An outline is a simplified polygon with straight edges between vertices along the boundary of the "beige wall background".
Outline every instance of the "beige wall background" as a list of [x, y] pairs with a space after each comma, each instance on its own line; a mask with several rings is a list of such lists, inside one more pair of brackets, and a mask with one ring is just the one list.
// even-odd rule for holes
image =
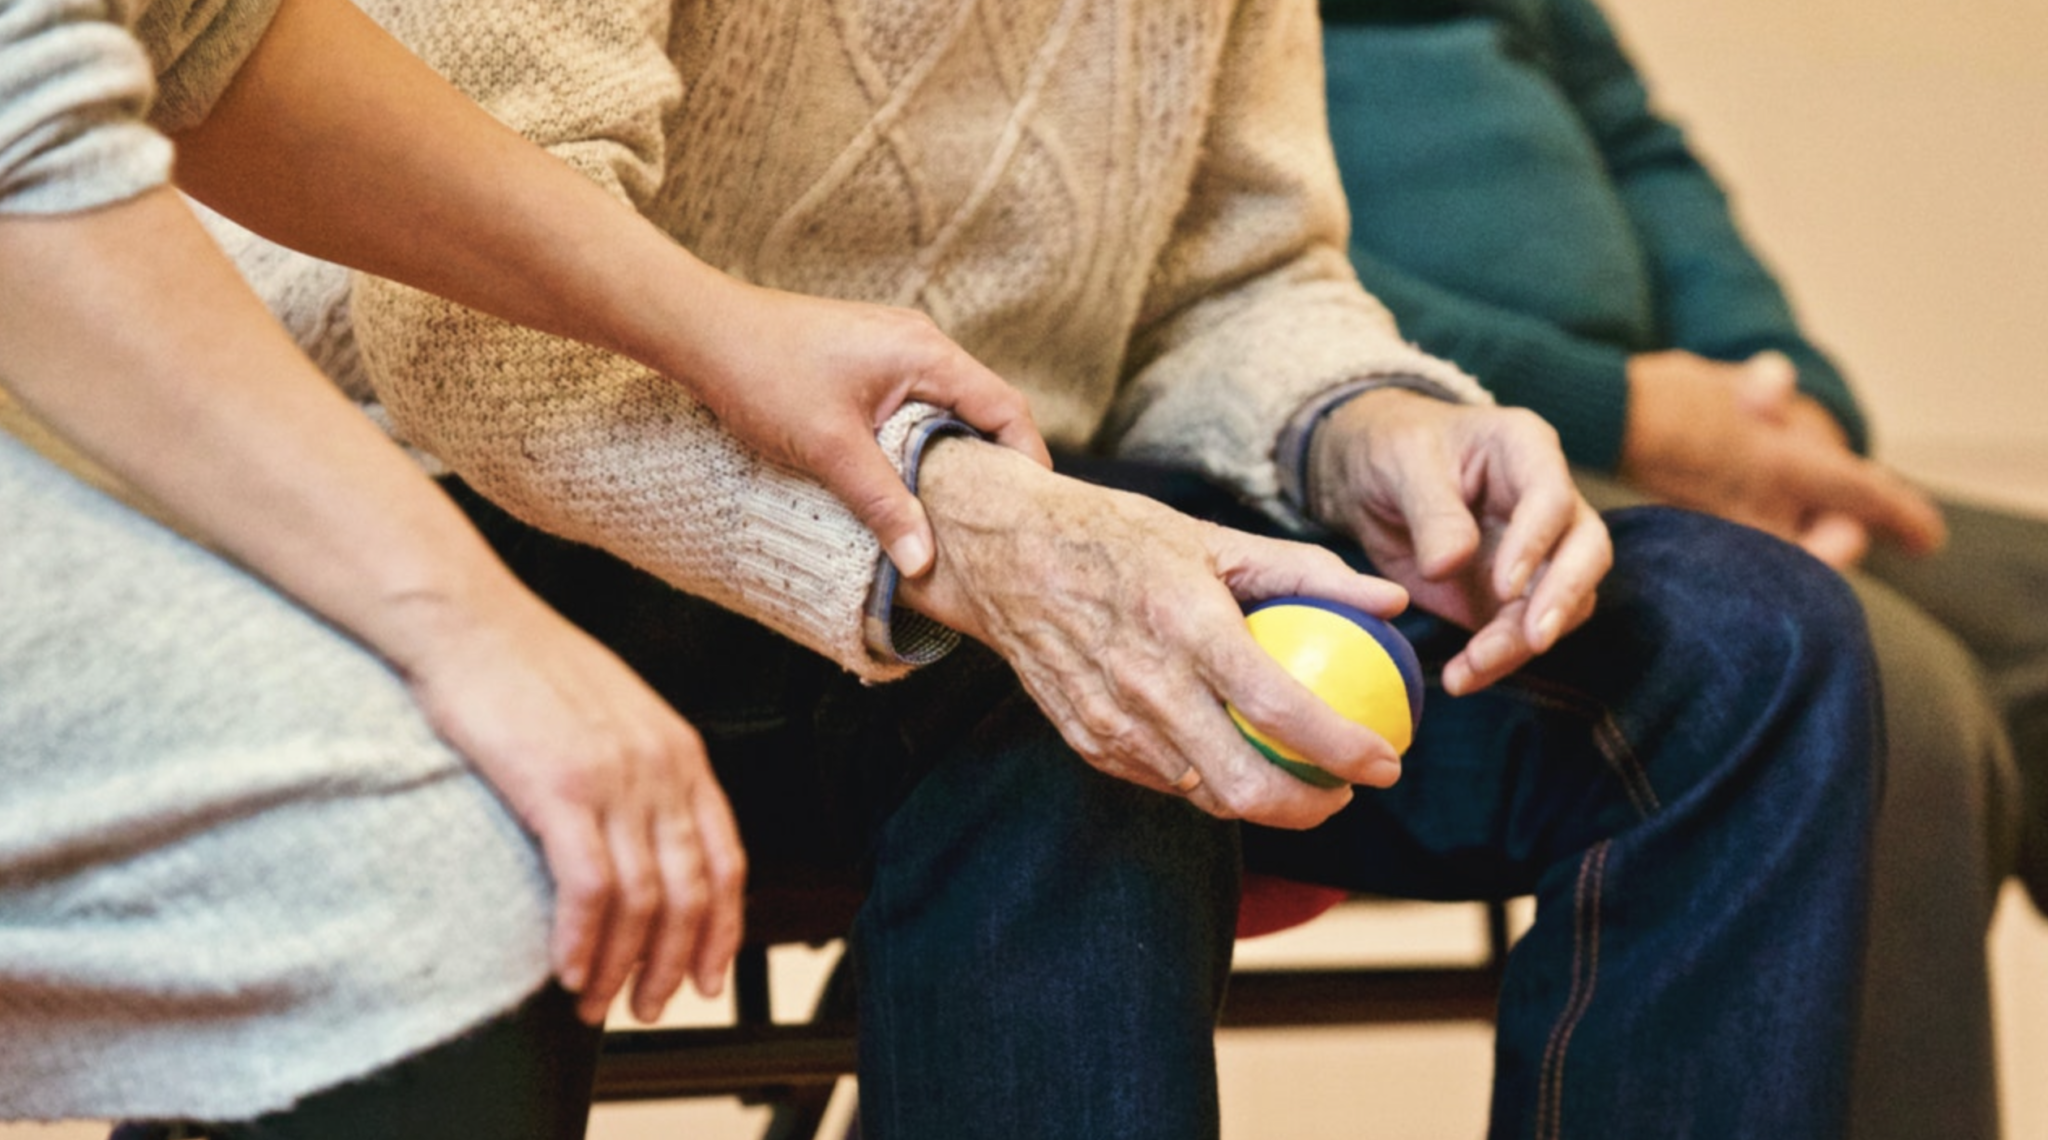
[[[1697, 147], [1732, 189], [1740, 216], [1791, 292], [1815, 337], [1839, 355], [1875, 417], [1878, 454], [1913, 473], [1993, 492], [2016, 471], [2048, 469], [2048, 97], [2048, 5], [2038, 0], [1972, 0], [1952, 5], [1909, 4], [1896, 0], [1609, 0], [1608, 6], [1665, 112], [1687, 127]], [[2038, 493], [2013, 492], [2034, 502], [2047, 503]]]

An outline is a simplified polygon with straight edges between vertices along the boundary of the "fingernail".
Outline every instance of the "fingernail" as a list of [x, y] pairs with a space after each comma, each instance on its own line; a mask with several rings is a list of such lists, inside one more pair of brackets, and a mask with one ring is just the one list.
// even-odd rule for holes
[[1536, 624], [1537, 646], [1542, 650], [1547, 650], [1554, 644], [1562, 629], [1564, 616], [1560, 609], [1552, 608], [1543, 614]]
[[1522, 596], [1528, 588], [1530, 576], [1533, 572], [1533, 562], [1526, 559], [1515, 564], [1509, 573], [1506, 596], [1509, 599]]
[[566, 990], [572, 993], [581, 993], [587, 980], [585, 968], [579, 964], [574, 964], [564, 968], [558, 972], [558, 983]]
[[1402, 766], [1398, 761], [1380, 759], [1368, 764], [1364, 774], [1366, 784], [1377, 787], [1391, 786], [1398, 781], [1403, 771]]
[[889, 556], [901, 575], [908, 577], [920, 577], [927, 569], [932, 557], [931, 547], [922, 534], [912, 533], [900, 537], [889, 549]]

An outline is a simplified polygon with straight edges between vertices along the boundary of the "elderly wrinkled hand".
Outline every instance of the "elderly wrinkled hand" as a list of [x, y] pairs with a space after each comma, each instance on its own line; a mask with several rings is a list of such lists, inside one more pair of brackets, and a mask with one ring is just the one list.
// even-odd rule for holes
[[1193, 519], [1153, 501], [1051, 474], [1015, 454], [974, 441], [953, 439], [934, 444], [921, 469], [920, 490], [940, 541], [937, 562], [929, 579], [906, 584], [902, 601], [999, 651], [1072, 748], [1104, 772], [1142, 785], [1181, 794], [1210, 814], [1286, 827], [1312, 827], [1349, 802], [1349, 788], [1315, 788], [1269, 764], [1243, 739], [1224, 710], [1226, 702], [1266, 734], [1351, 783], [1387, 786], [1400, 774], [1398, 755], [1379, 735], [1342, 717], [1285, 672], [1249, 635], [1240, 602], [1285, 594], [1321, 595], [1383, 616], [1400, 610], [1406, 595], [1392, 583], [1356, 574], [1332, 553], [1313, 546], [1260, 538]]
[[1611, 566], [1612, 552], [1605, 527], [1576, 490], [1553, 429], [1528, 411], [1448, 403], [1401, 389], [1382, 389], [1351, 399], [1322, 423], [1312, 444], [1308, 508], [1314, 518], [1357, 539], [1378, 569], [1407, 588], [1418, 605], [1475, 633], [1442, 672], [1445, 691], [1457, 696], [1484, 688], [1546, 650], [1592, 615], [1598, 584]]

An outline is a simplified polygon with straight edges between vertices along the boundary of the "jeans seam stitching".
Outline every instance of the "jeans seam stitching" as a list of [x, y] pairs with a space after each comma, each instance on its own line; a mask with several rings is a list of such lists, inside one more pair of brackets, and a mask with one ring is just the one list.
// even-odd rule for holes
[[1663, 809], [1647, 772], [1611, 710], [1599, 702], [1573, 691], [1537, 684], [1530, 678], [1519, 678], [1514, 688], [1538, 706], [1580, 716], [1591, 723], [1591, 734], [1602, 757], [1621, 784], [1632, 805], [1645, 820]]
[[1571, 1037], [1588, 1010], [1596, 988], [1599, 969], [1599, 923], [1606, 856], [1612, 840], [1603, 840], [1590, 849], [1582, 860], [1574, 907], [1574, 940], [1572, 964], [1572, 990], [1547, 1043], [1539, 1076], [1538, 1135], [1546, 1140], [1558, 1140], [1562, 1130], [1562, 1102], [1565, 1059]]

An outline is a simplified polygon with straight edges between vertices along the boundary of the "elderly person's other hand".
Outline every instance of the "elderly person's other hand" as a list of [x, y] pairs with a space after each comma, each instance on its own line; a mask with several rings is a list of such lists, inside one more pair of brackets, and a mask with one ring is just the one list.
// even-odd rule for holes
[[1553, 430], [1532, 412], [1454, 404], [1395, 388], [1365, 393], [1338, 408], [1317, 431], [1311, 451], [1310, 512], [1318, 521], [1356, 537], [1377, 567], [1407, 588], [1420, 607], [1476, 632], [1469, 643], [1442, 671], [1445, 691], [1457, 696], [1484, 688], [1547, 649], [1592, 614], [1597, 586], [1611, 564], [1612, 553], [1605, 526], [1577, 492]]
[[1350, 790], [1314, 788], [1265, 761], [1239, 734], [1223, 707], [1227, 701], [1258, 728], [1351, 783], [1385, 786], [1399, 777], [1399, 757], [1380, 736], [1341, 717], [1286, 673], [1248, 634], [1240, 602], [1287, 594], [1319, 595], [1387, 616], [1406, 604], [1400, 587], [1350, 571], [1334, 554], [1316, 547], [1255, 537], [1190, 518], [1150, 500], [1054, 475], [1013, 452], [970, 440], [950, 439], [934, 444], [921, 469], [920, 492], [939, 538], [938, 558], [931, 576], [906, 585], [902, 601], [1001, 652], [1070, 745], [1104, 772], [1156, 789], [1179, 791], [1208, 813], [1285, 827], [1312, 827], [1349, 802]]

